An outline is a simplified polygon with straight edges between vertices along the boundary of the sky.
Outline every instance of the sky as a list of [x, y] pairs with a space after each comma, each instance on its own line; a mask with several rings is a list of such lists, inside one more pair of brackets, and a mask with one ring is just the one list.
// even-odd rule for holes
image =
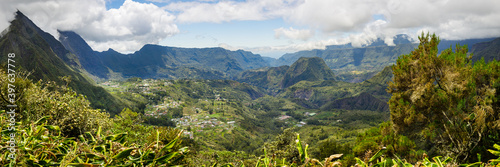
[[500, 0], [494, 0], [340, 0], [3, 0], [0, 9], [0, 30], [7, 28], [16, 10], [20, 10], [42, 29], [58, 38], [57, 30], [74, 31], [82, 36], [94, 50], [104, 51], [110, 48], [122, 53], [133, 53], [146, 44], [157, 44], [167, 46], [195, 48], [222, 47], [231, 50], [243, 49], [264, 56], [277, 58], [284, 54], [302, 50], [323, 49], [327, 46], [351, 43], [355, 46], [361, 46], [380, 38], [390, 45], [394, 36], [398, 34], [406, 34], [415, 39], [423, 32], [435, 33], [442, 39], [455, 40], [477, 38], [500, 37]]

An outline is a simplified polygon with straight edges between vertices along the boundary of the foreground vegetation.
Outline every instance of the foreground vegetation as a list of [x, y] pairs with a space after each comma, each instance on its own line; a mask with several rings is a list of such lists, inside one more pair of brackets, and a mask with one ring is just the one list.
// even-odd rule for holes
[[[267, 96], [262, 89], [234, 81], [214, 80], [143, 80], [139, 78], [132, 78], [124, 82], [108, 83], [106, 88], [114, 95], [138, 108], [130, 109], [126, 108], [113, 117], [106, 113], [92, 108], [85, 97], [77, 94], [67, 86], [71, 81], [67, 78], [61, 78], [66, 84], [39, 81], [35, 83], [22, 74], [18, 75], [15, 83], [18, 111], [12, 120], [7, 108], [0, 110], [1, 139], [0, 146], [0, 165], [23, 166], [257, 166], [456, 166], [498, 166], [500, 162], [500, 139], [499, 135], [500, 121], [499, 109], [500, 63], [496, 61], [471, 63], [465, 47], [457, 46], [455, 52], [446, 49], [438, 57], [437, 46], [439, 39], [434, 35], [421, 35], [419, 47], [410, 54], [400, 56], [396, 65], [392, 66], [394, 77], [388, 88], [392, 96], [389, 102], [390, 112], [309, 107], [310, 101], [293, 98], [289, 89], [277, 97]], [[7, 83], [8, 77], [5, 71], [0, 71], [1, 95], [4, 99], [10, 91]], [[17, 145], [14, 159], [10, 159], [9, 145], [13, 139]], [[309, 84], [326, 84], [330, 82], [302, 82], [290, 87], [297, 89]], [[15, 121], [16, 130], [10, 130], [10, 120]], [[2, 99], [0, 105], [4, 107], [12, 103]], [[315, 96], [323, 97], [326, 93]]]

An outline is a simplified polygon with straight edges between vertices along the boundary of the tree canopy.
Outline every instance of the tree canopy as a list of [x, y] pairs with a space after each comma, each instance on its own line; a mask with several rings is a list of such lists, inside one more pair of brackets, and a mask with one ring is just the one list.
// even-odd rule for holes
[[438, 53], [438, 46], [440, 39], [435, 35], [423, 34], [419, 37], [420, 45], [409, 54], [400, 56], [393, 67], [394, 81], [389, 83], [388, 92], [393, 94], [390, 100], [391, 119], [394, 124], [394, 128], [397, 133], [407, 135], [414, 139], [423, 141], [420, 146], [432, 153], [447, 154], [465, 160], [477, 150], [487, 150], [483, 147], [491, 146], [493, 142], [499, 142], [500, 119], [499, 108], [499, 94], [497, 90], [500, 86], [500, 62], [494, 61], [487, 64], [483, 61], [476, 62], [473, 66], [466, 46], [457, 45], [454, 53], [451, 48]]

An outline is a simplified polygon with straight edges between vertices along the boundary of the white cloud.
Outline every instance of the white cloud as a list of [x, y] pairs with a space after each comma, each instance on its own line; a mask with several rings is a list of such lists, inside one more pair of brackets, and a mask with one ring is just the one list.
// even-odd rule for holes
[[305, 41], [314, 36], [314, 32], [310, 30], [301, 30], [295, 29], [291, 27], [288, 29], [286, 29], [282, 27], [274, 30], [275, 32], [275, 37], [279, 39], [279, 38], [283, 37], [291, 39], [300, 40], [301, 40]]
[[248, 0], [243, 2], [227, 0], [229, 1], [207, 2], [201, 2], [197, 1], [189, 2], [173, 2], [163, 8], [169, 11], [178, 12], [177, 21], [182, 23], [203, 22], [212, 22], [216, 23], [227, 22], [237, 20], [263, 20], [280, 17], [287, 13], [291, 8], [297, 4], [300, 0]]
[[21, 1], [13, 0], [9, 0], [6, 2], [2, 2], [0, 15], [3, 15], [0, 25], [2, 29], [8, 27], [10, 23], [7, 21], [14, 19], [14, 12], [18, 9], [31, 19], [39, 27], [57, 37], [57, 29], [69, 29], [82, 26], [93, 20], [100, 18], [105, 10], [104, 1], [100, 0], [90, 0], [83, 3], [81, 1], [73, 0], [62, 1], [52, 0], [43, 1], [33, 0], [27, 0]]
[[347, 1], [339, 0], [309, 0], [295, 7], [288, 15], [283, 17], [296, 24], [306, 25], [321, 29], [328, 32], [335, 31], [349, 31], [356, 30], [363, 27], [363, 25], [369, 22], [372, 17], [372, 9], [376, 8], [378, 4], [370, 0], [351, 0]]
[[170, 0], [147, 0], [145, 1], [152, 2], [163, 3], [167, 3], [172, 1]]
[[94, 21], [90, 24], [74, 29], [93, 44], [93, 49], [103, 51], [101, 50], [106, 50], [110, 47], [118, 51], [125, 52], [129, 52], [139, 50], [145, 43], [157, 43], [161, 40], [175, 34], [179, 33], [177, 26], [174, 22], [175, 16], [172, 15], [153, 4], [144, 4], [136, 2], [130, 0], [126, 0], [120, 8], [116, 9], [111, 9], [105, 12], [102, 18]]
[[135, 2], [131, 0], [126, 0], [122, 6], [118, 9], [114, 9], [106, 10], [105, 4], [105, 0], [88, 0], [84, 1], [78, 0], [68, 0], [62, 1], [56, 0], [40, 1], [36, 0], [28, 1], [29, 0], [21, 1], [11, 0], [1, 6], [0, 19], [4, 19], [0, 24], [0, 28], [4, 29], [10, 24], [6, 21], [14, 18], [13, 14], [17, 8], [31, 19], [37, 25], [57, 38], [57, 29], [64, 30], [73, 30], [82, 36], [94, 50], [103, 51], [112, 48], [120, 52], [132, 52], [141, 48], [144, 44], [151, 43], [157, 43], [162, 39], [166, 38], [179, 32], [178, 28], [174, 22], [175, 17], [162, 9], [152, 4], [146, 4]]
[[451, 0], [431, 1], [410, 0], [404, 1], [401, 0], [400, 5], [400, 12], [391, 14], [390, 17], [391, 19], [387, 27], [398, 29], [415, 29], [419, 31], [426, 30], [436, 34], [445, 39], [462, 39], [473, 38], [496, 37], [500, 36], [500, 9], [500, 1], [484, 0], [472, 1], [459, 0], [449, 1]]

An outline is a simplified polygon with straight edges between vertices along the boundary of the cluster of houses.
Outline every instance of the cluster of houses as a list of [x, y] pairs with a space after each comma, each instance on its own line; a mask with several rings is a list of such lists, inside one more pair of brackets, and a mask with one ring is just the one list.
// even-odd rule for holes
[[[277, 119], [283, 121], [291, 118], [291, 116], [287, 115], [282, 115], [276, 118]], [[305, 111], [304, 116], [309, 117], [315, 116], [316, 114], [317, 113], [311, 112], [312, 113], [308, 112], [306, 112]], [[302, 121], [298, 122], [300, 123], [295, 124], [295, 126], [300, 127], [301, 127], [307, 124], [306, 122]], [[287, 123], [289, 122], [284, 122]]]
[[111, 81], [106, 81], [106, 82], [99, 84], [102, 86], [106, 86], [114, 88], [118, 88], [120, 86], [119, 83], [118, 83]]
[[168, 112], [168, 108], [178, 108], [183, 102], [181, 101], [167, 100], [163, 103], [156, 105], [150, 106], [154, 109], [150, 110], [146, 110], [145, 113], [146, 116], [157, 116], [166, 115]]
[[[176, 127], [183, 129], [191, 129], [191, 131], [202, 132], [205, 130], [210, 129], [219, 129], [230, 130], [236, 126], [234, 121], [230, 121], [226, 122], [226, 123], [215, 118], [211, 118], [207, 116], [201, 118], [197, 118], [190, 116], [184, 116], [181, 118], [174, 118], [170, 120], [176, 123]], [[188, 136], [192, 137], [192, 133], [189, 133], [184, 135]]]

